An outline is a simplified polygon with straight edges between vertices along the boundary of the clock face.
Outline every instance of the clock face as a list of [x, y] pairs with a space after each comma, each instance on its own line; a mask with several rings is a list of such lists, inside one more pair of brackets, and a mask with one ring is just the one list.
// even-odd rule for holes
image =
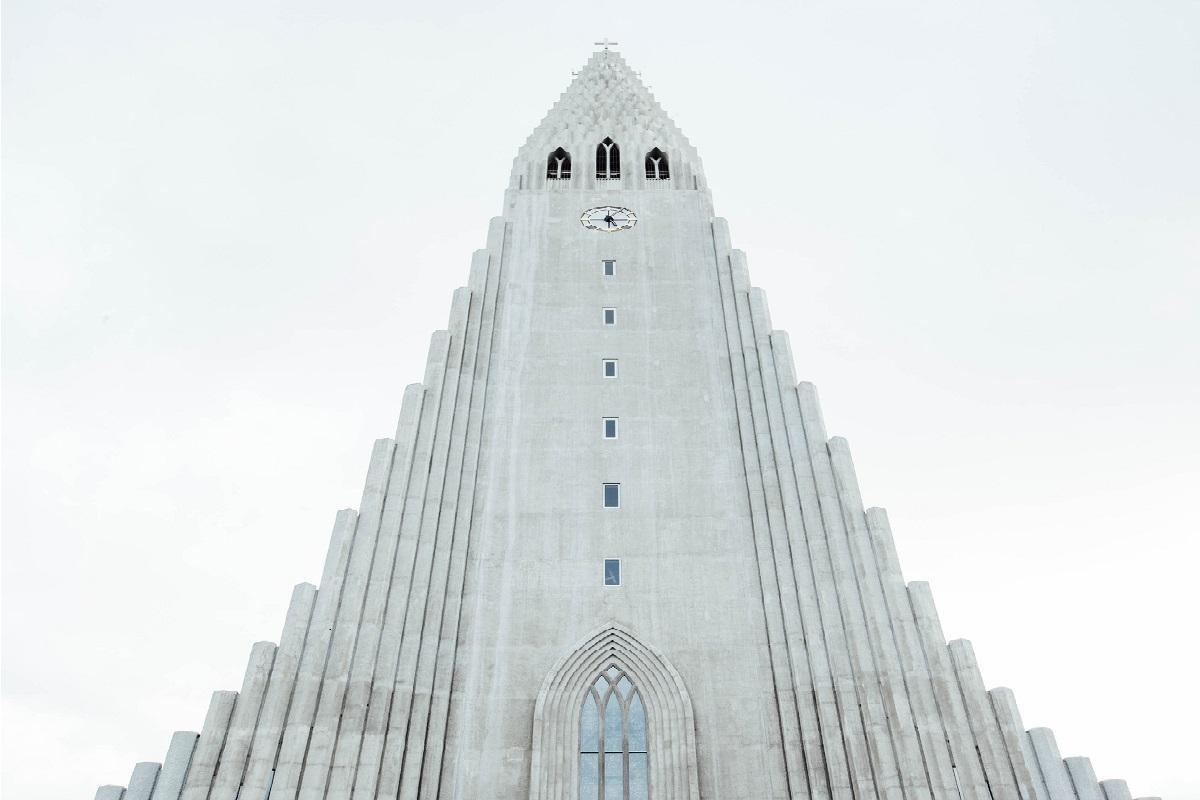
[[613, 232], [632, 229], [638, 221], [636, 213], [626, 208], [609, 206], [590, 208], [584, 212], [580, 218], [581, 225], [585, 228], [602, 232]]

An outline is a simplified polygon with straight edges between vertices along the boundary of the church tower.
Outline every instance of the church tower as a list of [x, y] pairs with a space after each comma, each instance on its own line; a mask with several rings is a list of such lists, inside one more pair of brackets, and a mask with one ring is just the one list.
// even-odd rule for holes
[[216, 691], [199, 733], [175, 733], [162, 764], [138, 764], [127, 787], [101, 786], [96, 800], [718, 800], [1131, 800], [1123, 780], [1098, 781], [1087, 758], [1062, 758], [1049, 729], [1025, 730], [1010, 690], [985, 688], [968, 641], [945, 642], [927, 584], [904, 583], [884, 510], [864, 507], [846, 440], [827, 436], [813, 385], [796, 381], [787, 335], [772, 329], [764, 295], [750, 284], [744, 254], [732, 248], [727, 223], [716, 217], [699, 155], [616, 52], [596, 52], [518, 152], [504, 202], [451, 305], [448, 328], [433, 334], [423, 381], [406, 388], [394, 437], [374, 444], [359, 508], [338, 512], [319, 586], [296, 586], [279, 643], [254, 644], [241, 691]]

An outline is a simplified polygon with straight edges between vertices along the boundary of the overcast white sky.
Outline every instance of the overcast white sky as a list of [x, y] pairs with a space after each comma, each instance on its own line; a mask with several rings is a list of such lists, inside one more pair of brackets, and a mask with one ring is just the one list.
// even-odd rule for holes
[[867, 502], [889, 508], [907, 578], [931, 581], [947, 635], [973, 639], [987, 684], [1014, 688], [1028, 726], [1052, 726], [1065, 755], [1090, 755], [1101, 778], [1127, 777], [1135, 794], [1199, 798], [1197, 668], [1200, 346], [1200, 4], [1187, 0], [656, 3], [66, 2], [8, 0], [3, 25], [4, 796], [18, 800], [88, 798], [100, 782], [125, 783], [135, 760], [161, 760], [172, 730], [199, 728], [211, 690], [238, 687], [252, 641], [278, 638], [292, 584], [317, 579], [335, 509], [357, 505], [372, 440], [392, 433], [404, 384], [421, 379], [429, 333], [445, 324], [451, 298], [500, 203], [514, 153], [603, 35], [614, 38], [703, 156], [716, 201], [796, 351], [798, 376], [818, 383], [830, 432], [850, 438]]

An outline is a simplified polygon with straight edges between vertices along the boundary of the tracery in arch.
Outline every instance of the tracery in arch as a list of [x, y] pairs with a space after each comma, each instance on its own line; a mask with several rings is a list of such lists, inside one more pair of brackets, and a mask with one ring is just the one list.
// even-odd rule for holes
[[607, 137], [596, 147], [596, 179], [615, 179], [620, 178], [620, 154], [619, 147], [611, 138]]
[[[530, 799], [538, 800], [699, 800], [695, 730], [690, 697], [678, 672], [659, 651], [638, 640], [629, 630], [613, 622], [591, 634], [555, 664], [544, 681], [534, 709]], [[643, 754], [647, 781], [639, 780]], [[594, 763], [595, 782], [589, 777]], [[619, 772], [620, 783], [610, 780]]]
[[571, 174], [571, 155], [560, 146], [549, 155], [547, 165], [547, 179], [560, 180], [569, 179]]
[[667, 155], [660, 148], [656, 147], [646, 154], [645, 161], [645, 175], [648, 180], [660, 180], [669, 178], [669, 167]]
[[647, 747], [647, 728], [645, 708], [637, 690], [627, 674], [614, 663], [604, 670], [584, 695], [579, 730], [579, 800], [649, 800], [649, 757]]

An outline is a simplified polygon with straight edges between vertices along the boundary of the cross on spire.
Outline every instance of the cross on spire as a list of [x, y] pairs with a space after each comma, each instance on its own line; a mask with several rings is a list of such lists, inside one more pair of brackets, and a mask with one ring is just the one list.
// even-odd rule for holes
[[610, 41], [607, 37], [604, 37], [603, 41], [593, 43], [598, 46], [603, 46], [604, 50], [607, 51], [610, 49], [610, 46], [615, 46], [620, 44], [614, 41]]

